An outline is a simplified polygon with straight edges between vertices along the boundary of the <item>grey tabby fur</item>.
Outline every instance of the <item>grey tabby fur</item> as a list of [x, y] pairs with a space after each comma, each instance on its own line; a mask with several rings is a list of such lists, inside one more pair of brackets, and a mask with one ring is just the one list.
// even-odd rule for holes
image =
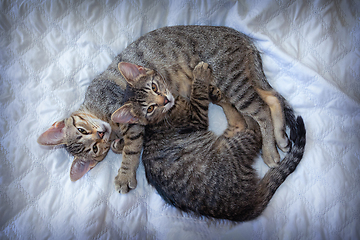
[[[225, 27], [201, 26], [175, 26], [158, 29], [146, 34], [131, 44], [118, 56], [100, 78], [119, 76], [118, 63], [123, 62], [129, 62], [155, 70], [166, 79], [172, 80], [172, 90], [184, 98], [189, 99], [191, 84], [193, 77], [193, 70], [200, 61], [207, 62], [213, 69], [213, 77], [212, 84], [218, 87], [241, 114], [252, 116], [260, 127], [262, 135], [262, 155], [265, 162], [271, 167], [277, 166], [280, 159], [276, 146], [287, 153], [289, 143], [285, 131], [285, 124], [283, 111], [287, 106], [286, 101], [269, 85], [263, 72], [260, 54], [256, 48], [251, 38], [233, 29]], [[134, 180], [136, 161], [141, 154], [141, 149], [132, 148], [127, 150], [132, 155], [124, 154], [122, 166], [125, 162], [126, 169], [119, 168], [119, 173], [115, 180], [115, 184], [120, 192], [129, 192], [129, 174]], [[140, 132], [140, 124], [124, 127], [125, 131], [136, 126]], [[131, 146], [130, 142], [125, 138], [125, 146]]]
[[77, 111], [73, 112], [71, 116], [55, 123], [38, 138], [38, 142], [43, 145], [48, 145], [52, 146], [59, 145], [64, 145], [67, 151], [74, 156], [70, 172], [71, 181], [76, 181], [99, 162], [103, 160], [107, 154], [110, 147], [117, 153], [121, 153], [123, 145], [122, 136], [121, 132], [117, 124], [111, 121], [111, 114], [122, 105], [119, 101], [124, 95], [124, 91], [118, 84], [111, 80], [103, 80], [95, 79], [89, 86], [86, 93], [84, 102]]
[[[294, 144], [284, 160], [276, 167], [270, 169], [263, 179], [259, 180], [252, 165], [261, 147], [261, 136], [258, 124], [250, 117], [244, 118], [217, 88], [212, 85], [210, 70], [207, 63], [200, 62], [193, 71], [193, 81], [189, 101], [181, 96], [173, 98], [174, 93], [168, 89], [172, 81], [165, 80], [156, 72], [126, 63], [120, 63], [119, 68], [129, 83], [130, 98], [115, 114], [117, 119], [131, 119], [143, 124], [147, 123], [145, 134], [144, 149], [142, 157], [148, 182], [154, 186], [160, 194], [167, 202], [184, 211], [190, 211], [201, 215], [237, 221], [245, 221], [253, 219], [260, 215], [277, 189], [289, 174], [293, 172], [303, 156], [305, 144], [305, 128], [301, 117], [295, 118], [290, 108], [286, 114], [287, 120], [291, 128], [291, 134]], [[225, 132], [219, 136], [208, 130], [208, 107], [210, 100], [222, 107], [228, 121], [228, 126]]]
[[[118, 63], [123, 62], [130, 62], [155, 70], [165, 78], [173, 81], [173, 90], [185, 99], [189, 99], [194, 67], [201, 61], [208, 62], [214, 71], [212, 84], [220, 89], [237, 110], [243, 114], [251, 116], [260, 126], [262, 137], [262, 153], [264, 161], [271, 167], [276, 167], [280, 159], [276, 146], [285, 151], [289, 150], [289, 144], [285, 131], [285, 123], [283, 111], [287, 106], [283, 98], [271, 88], [266, 79], [262, 69], [260, 54], [249, 37], [233, 29], [225, 27], [199, 26], [177, 26], [158, 29], [143, 36], [128, 46], [123, 52], [119, 54], [105, 71], [93, 81], [111, 81], [117, 84], [125, 92], [126, 82], [118, 69]], [[73, 165], [80, 165], [80, 171], [85, 164], [87, 169], [103, 159], [109, 148], [109, 141], [113, 141], [113, 148], [118, 152], [122, 150], [123, 160], [118, 174], [115, 179], [116, 190], [120, 192], [125, 193], [136, 187], [136, 170], [138, 165], [144, 138], [144, 126], [140, 124], [120, 124], [117, 138], [108, 140], [101, 152], [101, 157], [96, 156], [91, 151], [92, 146], [101, 139], [103, 128], [97, 128], [97, 126], [112, 122], [107, 119], [101, 118], [101, 114], [95, 109], [85, 112], [86, 116], [91, 115], [88, 128], [93, 129], [91, 135], [81, 133], [83, 138], [91, 137], [92, 141], [81, 149], [91, 152], [84, 153], [70, 152], [75, 156]], [[77, 142], [79, 135], [76, 131], [69, 132], [69, 129], [76, 130], [69, 121], [65, 119], [56, 123], [38, 139], [40, 144], [51, 145], [63, 144], [67, 146], [70, 142]], [[125, 99], [119, 98], [117, 102], [122, 103], [130, 96], [124, 96]], [[82, 155], [79, 164], [75, 163], [78, 154]], [[91, 124], [96, 117], [101, 123]], [[121, 132], [124, 142], [119, 140]], [[118, 130], [116, 125], [114, 130]]]

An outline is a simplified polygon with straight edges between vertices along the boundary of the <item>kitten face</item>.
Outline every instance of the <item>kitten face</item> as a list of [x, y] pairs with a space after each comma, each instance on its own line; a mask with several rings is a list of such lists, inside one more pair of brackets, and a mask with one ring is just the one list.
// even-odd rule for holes
[[111, 128], [109, 124], [91, 115], [83, 112], [72, 113], [71, 117], [55, 123], [38, 138], [38, 144], [45, 145], [54, 146], [63, 144], [70, 154], [72, 154], [74, 157], [70, 173], [71, 180], [75, 181], [79, 179], [99, 162], [103, 160], [110, 148], [111, 142]]
[[109, 124], [91, 116], [84, 113], [78, 113], [73, 115], [67, 119], [66, 127], [66, 138], [67, 140], [66, 147], [70, 153], [71, 153], [75, 156], [80, 156], [86, 158], [93, 159], [97, 161], [101, 161], [104, 157], [109, 149], [110, 144], [110, 140], [111, 128]]
[[139, 118], [143, 118], [145, 120], [144, 123], [154, 123], [162, 119], [166, 113], [174, 104], [174, 99], [172, 95], [167, 88], [161, 76], [154, 72], [153, 74], [150, 74], [145, 77], [142, 77], [134, 87], [136, 93], [135, 97], [137, 101], [133, 102], [133, 108], [137, 110], [140, 114]]
[[138, 123], [144, 125], [151, 123], [155, 123], [163, 119], [168, 111], [174, 106], [175, 100], [173, 96], [170, 92], [162, 76], [155, 71], [132, 64], [128, 63], [119, 63], [119, 69], [129, 84], [130, 86], [129, 91], [131, 91], [131, 96], [127, 102], [112, 115], [112, 121], [120, 123]]

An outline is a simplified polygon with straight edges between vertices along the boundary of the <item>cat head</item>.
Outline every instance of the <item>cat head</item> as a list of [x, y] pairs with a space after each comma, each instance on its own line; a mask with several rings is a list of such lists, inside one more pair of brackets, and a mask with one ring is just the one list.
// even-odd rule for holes
[[79, 179], [99, 162], [103, 160], [109, 150], [111, 143], [110, 137], [111, 135], [111, 129], [110, 124], [84, 112], [74, 112], [69, 118], [56, 122], [38, 138], [38, 143], [42, 145], [53, 146], [64, 145], [68, 152], [74, 156], [74, 158], [70, 172], [70, 177], [73, 182]]
[[145, 68], [144, 67], [129, 63], [122, 62], [117, 66], [128, 83], [128, 90], [127, 88], [129, 99], [121, 107], [112, 114], [111, 120], [118, 123], [134, 123], [144, 125], [157, 122], [163, 119], [167, 112], [174, 106], [175, 100], [173, 96], [170, 92], [164, 79], [160, 74], [153, 70]]

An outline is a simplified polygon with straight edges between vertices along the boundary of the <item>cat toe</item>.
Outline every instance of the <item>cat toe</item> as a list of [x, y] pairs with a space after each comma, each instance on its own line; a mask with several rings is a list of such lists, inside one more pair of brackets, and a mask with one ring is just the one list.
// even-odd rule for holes
[[210, 75], [210, 69], [208, 64], [204, 62], [201, 62], [196, 65], [194, 70], [193, 73], [196, 78], [200, 78], [205, 79], [203, 80], [209, 79]]
[[195, 69], [198, 68], [202, 68], [207, 69], [208, 68], [208, 64], [202, 61], [198, 63], [195, 67]]
[[126, 194], [127, 193], [131, 190], [136, 188], [137, 184], [136, 175], [134, 174], [121, 174], [119, 173], [115, 178], [115, 187], [116, 191], [122, 194]]
[[137, 185], [137, 181], [136, 178], [134, 179], [132, 179], [129, 183], [128, 185], [130, 189], [135, 189]]
[[122, 194], [125, 194], [129, 192], [129, 188], [125, 185], [124, 186], [116, 185], [115, 186], [116, 191]]

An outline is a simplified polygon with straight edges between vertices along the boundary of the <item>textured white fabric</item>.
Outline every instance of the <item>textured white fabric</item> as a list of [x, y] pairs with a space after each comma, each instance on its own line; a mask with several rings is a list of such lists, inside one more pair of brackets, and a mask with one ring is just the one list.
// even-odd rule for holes
[[[0, 239], [243, 239], [360, 239], [360, 183], [360, 83], [359, 70], [360, 6], [357, 0], [339, 1], [318, 0], [312, 1], [295, 0], [291, 1], [184, 1], [146, 0], [118, 1], [17, 1], [5, 0], [0, 3], [0, 189]], [[181, 24], [223, 25], [235, 28], [255, 38], [259, 49], [263, 52], [264, 70], [271, 85], [287, 99], [298, 114], [303, 116], [307, 130], [307, 143], [304, 158], [296, 170], [277, 191], [264, 213], [254, 221], [236, 224], [226, 221], [212, 221], [187, 215], [165, 204], [153, 188], [147, 184], [142, 164], [137, 171], [138, 187], [127, 195], [121, 195], [114, 191], [113, 181], [121, 162], [121, 156], [111, 153], [99, 164], [79, 181], [71, 183], [69, 175], [72, 158], [63, 148], [51, 149], [39, 146], [36, 141], [38, 136], [56, 121], [66, 117], [80, 106], [89, 82], [106, 68], [113, 58], [135, 39], [149, 31], [160, 27]], [[213, 106], [212, 119], [215, 129], [225, 124], [219, 109]], [[267, 167], [259, 160], [256, 165], [261, 175], [267, 171]]]

